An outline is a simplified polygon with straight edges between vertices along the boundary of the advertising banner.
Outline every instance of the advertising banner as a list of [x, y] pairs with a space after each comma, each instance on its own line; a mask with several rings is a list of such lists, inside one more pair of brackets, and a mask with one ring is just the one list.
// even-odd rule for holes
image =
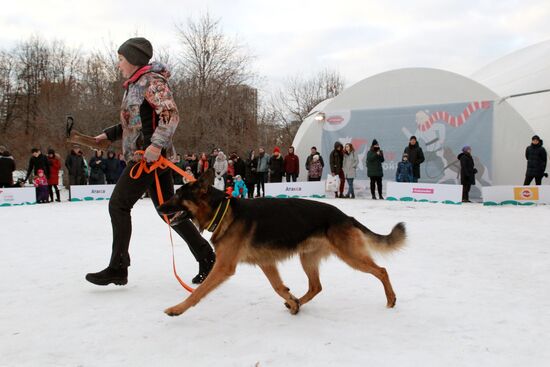
[[0, 188], [0, 206], [11, 206], [36, 204], [36, 189], [33, 187], [23, 187], [21, 188]]
[[550, 204], [550, 185], [543, 185], [541, 186], [499, 186], [483, 187], [483, 201], [484, 205], [523, 205], [546, 204]]
[[318, 181], [316, 182], [307, 182], [271, 183], [265, 184], [265, 193], [266, 197], [285, 198], [298, 197], [321, 198], [325, 197], [325, 181]]
[[493, 101], [475, 101], [471, 102], [437, 105], [428, 105], [381, 109], [352, 110], [327, 112], [323, 126], [322, 141], [322, 154], [326, 164], [337, 140], [343, 144], [352, 143], [358, 155], [359, 161], [356, 179], [367, 179], [366, 156], [374, 139], [377, 140], [384, 155], [383, 172], [385, 180], [394, 181], [398, 164], [411, 136], [416, 136], [419, 145], [423, 151], [426, 160], [420, 166], [420, 182], [442, 184], [460, 184], [460, 163], [457, 158], [463, 147], [467, 145], [472, 147], [472, 153], [478, 174], [476, 176], [476, 186], [472, 186], [470, 197], [481, 198], [481, 187], [491, 185], [493, 120]]
[[462, 185], [433, 184], [417, 183], [407, 183], [387, 182], [387, 193], [386, 199], [396, 201], [439, 202], [449, 204], [461, 204], [462, 194]]
[[70, 193], [71, 201], [81, 201], [104, 200], [108, 200], [113, 192], [115, 185], [74, 185], [70, 187]]

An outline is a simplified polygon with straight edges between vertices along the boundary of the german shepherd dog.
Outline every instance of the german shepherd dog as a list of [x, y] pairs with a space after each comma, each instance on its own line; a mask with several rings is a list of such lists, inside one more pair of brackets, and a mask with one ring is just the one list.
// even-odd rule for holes
[[[278, 199], [272, 198], [244, 199], [226, 198], [225, 193], [212, 187], [213, 175], [209, 170], [197, 181], [185, 184], [177, 190], [173, 197], [157, 208], [161, 214], [173, 215], [175, 221], [186, 216], [191, 218], [201, 231], [209, 227], [221, 209], [226, 213], [213, 232], [211, 240], [216, 252], [216, 261], [213, 269], [201, 285], [182, 302], [165, 310], [166, 315], [174, 316], [179, 315], [198, 303], [201, 299], [234, 274], [238, 263], [242, 262], [258, 265], [265, 274], [276, 293], [285, 300], [284, 304], [292, 314], [297, 314], [301, 306], [312, 300], [322, 289], [319, 274], [319, 265], [321, 260], [333, 254], [355, 269], [374, 275], [383, 283], [388, 308], [395, 307], [396, 299], [386, 269], [375, 264], [370, 254], [371, 250], [378, 252], [392, 252], [404, 244], [406, 236], [404, 223], [398, 223], [388, 235], [380, 235], [371, 231], [352, 217], [348, 216], [332, 205], [305, 199]], [[281, 279], [276, 264], [295, 255], [299, 254], [301, 263], [309, 282], [309, 289], [301, 298], [295, 297]], [[228, 205], [223, 210], [224, 203]]]

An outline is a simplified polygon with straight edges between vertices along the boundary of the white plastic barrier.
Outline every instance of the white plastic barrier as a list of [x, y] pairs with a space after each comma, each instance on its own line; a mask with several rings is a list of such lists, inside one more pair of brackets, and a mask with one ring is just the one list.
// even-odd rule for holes
[[70, 195], [71, 201], [81, 201], [104, 200], [108, 200], [111, 196], [115, 185], [72, 185], [70, 188]]
[[396, 201], [439, 202], [449, 204], [461, 204], [462, 198], [462, 185], [433, 184], [425, 183], [401, 183], [388, 181], [387, 184], [387, 193], [386, 199]]
[[20, 188], [0, 188], [0, 206], [9, 206], [26, 205], [36, 204], [36, 189], [33, 187], [24, 187]]
[[540, 186], [490, 186], [482, 188], [483, 204], [486, 205], [523, 205], [546, 204], [550, 204], [550, 185], [542, 185]]
[[325, 181], [316, 181], [314, 182], [297, 182], [269, 183], [265, 184], [265, 196], [270, 197], [283, 198], [296, 197], [325, 198]]

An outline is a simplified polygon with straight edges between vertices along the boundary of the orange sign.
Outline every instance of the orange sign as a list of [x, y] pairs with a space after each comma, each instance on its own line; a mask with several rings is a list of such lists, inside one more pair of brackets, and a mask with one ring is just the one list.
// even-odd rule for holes
[[534, 201], [539, 200], [539, 191], [537, 187], [515, 187], [514, 190], [514, 196], [515, 200], [522, 201], [520, 200], [527, 201]]

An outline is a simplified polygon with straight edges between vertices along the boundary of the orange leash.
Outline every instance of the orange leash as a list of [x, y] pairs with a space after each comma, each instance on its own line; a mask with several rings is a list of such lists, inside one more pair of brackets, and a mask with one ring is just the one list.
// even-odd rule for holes
[[[157, 168], [161, 169], [170, 168], [182, 176], [190, 183], [197, 180], [191, 175], [182, 170], [163, 156], [161, 156], [158, 160], [149, 166], [148, 166], [146, 161], [143, 159], [137, 164], [132, 167], [129, 174], [132, 179], [138, 179], [141, 175], [144, 172], [148, 174], [154, 171], [156, 188], [159, 202], [162, 205], [164, 201], [158, 176]], [[167, 215], [163, 215], [164, 220], [168, 225], [170, 241], [171, 241], [172, 256], [173, 274], [183, 288], [190, 292], [194, 292], [194, 289], [185, 283], [179, 276], [176, 269], [175, 256], [173, 238], [171, 230], [170, 220]], [[143, 155], [145, 151], [137, 151], [134, 153]], [[134, 170], [137, 166], [137, 170], [135, 173]]]

